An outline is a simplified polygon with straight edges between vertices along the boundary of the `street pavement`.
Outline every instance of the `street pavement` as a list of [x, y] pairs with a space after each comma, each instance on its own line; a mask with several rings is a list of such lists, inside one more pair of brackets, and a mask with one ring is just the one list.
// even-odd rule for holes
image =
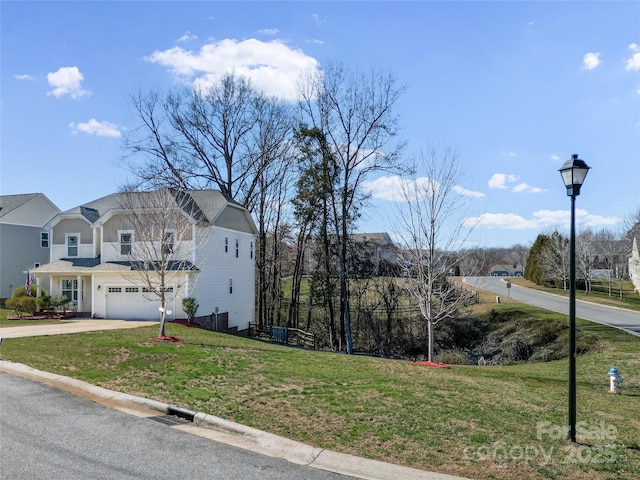
[[[467, 480], [460, 477], [425, 471], [358, 457], [314, 447], [204, 413], [191, 411], [187, 407], [171, 405], [144, 398], [105, 389], [76, 379], [37, 370], [22, 364], [0, 360], [0, 371], [37, 381], [96, 402], [137, 416], [178, 415], [190, 419], [189, 423], [172, 427], [188, 433], [271, 457], [280, 458], [292, 463], [352, 477], [373, 480]], [[66, 334], [123, 328], [133, 328], [152, 325], [158, 322], [141, 322], [110, 320], [77, 320], [57, 324], [8, 327], [0, 329], [0, 338], [7, 339], [29, 336]]]
[[[494, 293], [503, 298], [508, 298], [556, 312], [568, 315], [569, 305], [568, 297], [561, 296], [522, 287], [510, 282], [511, 287], [507, 288], [508, 278], [494, 277], [464, 277], [464, 283]], [[634, 335], [640, 336], [640, 312], [613, 307], [577, 300], [576, 305], [576, 317], [611, 326], [625, 331]]]

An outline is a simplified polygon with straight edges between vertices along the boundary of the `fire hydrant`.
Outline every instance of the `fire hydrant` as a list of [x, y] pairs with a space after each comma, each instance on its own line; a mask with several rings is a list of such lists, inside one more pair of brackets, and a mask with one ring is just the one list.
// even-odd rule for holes
[[610, 388], [608, 393], [620, 395], [619, 388], [619, 384], [623, 379], [616, 367], [612, 367], [608, 373], [610, 380]]

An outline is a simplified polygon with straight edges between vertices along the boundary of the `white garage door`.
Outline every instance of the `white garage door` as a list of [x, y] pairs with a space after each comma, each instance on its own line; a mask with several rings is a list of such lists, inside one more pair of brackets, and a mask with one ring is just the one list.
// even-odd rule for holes
[[[142, 287], [137, 287], [129, 285], [107, 286], [105, 294], [106, 318], [119, 319], [160, 320], [160, 314], [159, 309], [160, 303], [159, 299], [150, 300], [147, 298], [153, 298], [152, 294], [146, 294], [146, 299]], [[173, 313], [166, 318], [173, 318]], [[169, 310], [174, 310], [169, 306]]]

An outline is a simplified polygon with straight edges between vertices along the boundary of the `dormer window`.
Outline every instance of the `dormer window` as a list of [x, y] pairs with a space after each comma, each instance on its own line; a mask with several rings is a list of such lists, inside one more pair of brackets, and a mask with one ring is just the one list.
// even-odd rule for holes
[[163, 251], [165, 255], [173, 254], [175, 245], [175, 231], [164, 231], [163, 247]]
[[133, 235], [131, 232], [120, 232], [120, 255], [129, 255], [132, 253]]
[[69, 234], [66, 236], [67, 256], [70, 257], [78, 257], [79, 235], [75, 234]]

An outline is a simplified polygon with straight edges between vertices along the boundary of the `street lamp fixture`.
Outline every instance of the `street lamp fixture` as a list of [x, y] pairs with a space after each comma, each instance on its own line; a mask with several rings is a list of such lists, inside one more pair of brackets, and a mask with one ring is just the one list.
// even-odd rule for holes
[[559, 171], [567, 189], [567, 195], [571, 197], [570, 251], [570, 271], [569, 324], [570, 331], [569, 346], [569, 422], [568, 435], [571, 442], [576, 442], [576, 345], [575, 285], [575, 197], [580, 194], [580, 189], [590, 168], [583, 160], [579, 159], [577, 154], [573, 154], [571, 159], [564, 164]]

